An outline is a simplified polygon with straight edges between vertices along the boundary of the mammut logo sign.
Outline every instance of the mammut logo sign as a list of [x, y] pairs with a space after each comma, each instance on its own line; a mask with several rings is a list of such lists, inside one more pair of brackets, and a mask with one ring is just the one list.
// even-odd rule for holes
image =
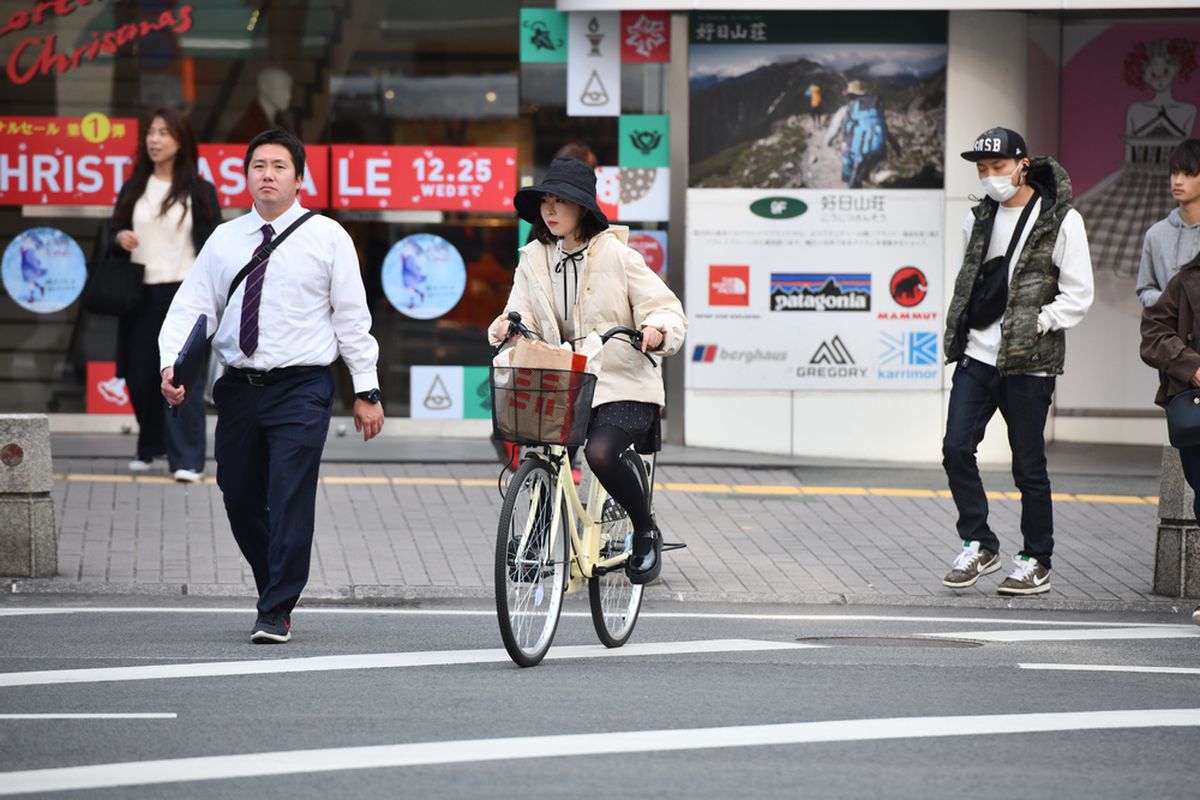
[[913, 307], [920, 304], [927, 294], [928, 284], [926, 277], [921, 270], [913, 266], [904, 266], [897, 270], [893, 275], [890, 281], [889, 288], [892, 298], [902, 307]]

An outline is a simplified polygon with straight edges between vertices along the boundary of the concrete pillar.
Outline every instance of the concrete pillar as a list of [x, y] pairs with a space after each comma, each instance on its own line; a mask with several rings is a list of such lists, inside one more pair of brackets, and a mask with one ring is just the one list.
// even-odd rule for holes
[[52, 487], [51, 459], [48, 420], [45, 415], [0, 415], [0, 577], [51, 577], [57, 574], [57, 531], [53, 504], [50, 494]]
[[1178, 452], [1174, 447], [1164, 445], [1161, 471], [1159, 513], [1153, 590], [1155, 594], [1184, 598], [1200, 598], [1200, 531], [1194, 513], [1194, 493], [1184, 478]]

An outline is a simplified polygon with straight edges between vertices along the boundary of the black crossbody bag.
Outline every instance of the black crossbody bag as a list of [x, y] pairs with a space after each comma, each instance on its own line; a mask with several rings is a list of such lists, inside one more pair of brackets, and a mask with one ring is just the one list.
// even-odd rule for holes
[[249, 262], [239, 271], [231, 283], [226, 296], [226, 306], [237, 287], [259, 266], [268, 259], [271, 253], [276, 248], [292, 233], [310, 218], [318, 214], [318, 212], [309, 210], [304, 214], [253, 256]]
[[1005, 255], [987, 260], [981, 265], [969, 300], [967, 314], [968, 325], [971, 329], [980, 330], [990, 327], [1002, 316], [1006, 307], [1009, 282], [1009, 266], [1033, 208], [1041, 194], [1035, 190], [1034, 194], [1022, 211], [1012, 235]]

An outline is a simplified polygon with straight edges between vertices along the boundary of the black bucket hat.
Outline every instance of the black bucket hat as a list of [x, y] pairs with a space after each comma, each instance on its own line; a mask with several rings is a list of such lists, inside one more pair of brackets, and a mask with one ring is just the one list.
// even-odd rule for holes
[[549, 194], [579, 205], [589, 212], [605, 227], [610, 224], [596, 201], [596, 171], [585, 162], [575, 158], [557, 158], [552, 161], [545, 177], [541, 183], [519, 189], [514, 197], [514, 205], [520, 217], [533, 225], [540, 219], [541, 195]]

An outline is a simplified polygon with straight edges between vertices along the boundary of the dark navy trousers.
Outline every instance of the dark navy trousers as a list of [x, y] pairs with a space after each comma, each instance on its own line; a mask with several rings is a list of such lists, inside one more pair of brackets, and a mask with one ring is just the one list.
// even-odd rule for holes
[[218, 413], [215, 441], [217, 479], [235, 540], [253, 571], [259, 595], [257, 607], [260, 613], [293, 611], [309, 576], [319, 466], [329, 427], [334, 386], [333, 371], [327, 368], [303, 373], [269, 386], [257, 387], [231, 374], [220, 378], [213, 390]]
[[1021, 527], [1024, 543], [1021, 554], [1034, 558], [1049, 570], [1053, 548], [1053, 520], [1050, 484], [1045, 453], [1044, 429], [1056, 381], [1054, 377], [1023, 375], [1001, 376], [996, 367], [965, 357], [954, 371], [943, 450], [943, 462], [951, 492], [959, 514], [957, 529], [962, 541], [978, 540], [982, 547], [999, 553], [999, 540], [988, 524], [988, 503], [976, 461], [977, 447], [982, 440], [988, 423], [998, 409], [1007, 423], [1014, 481], [1021, 494]]

